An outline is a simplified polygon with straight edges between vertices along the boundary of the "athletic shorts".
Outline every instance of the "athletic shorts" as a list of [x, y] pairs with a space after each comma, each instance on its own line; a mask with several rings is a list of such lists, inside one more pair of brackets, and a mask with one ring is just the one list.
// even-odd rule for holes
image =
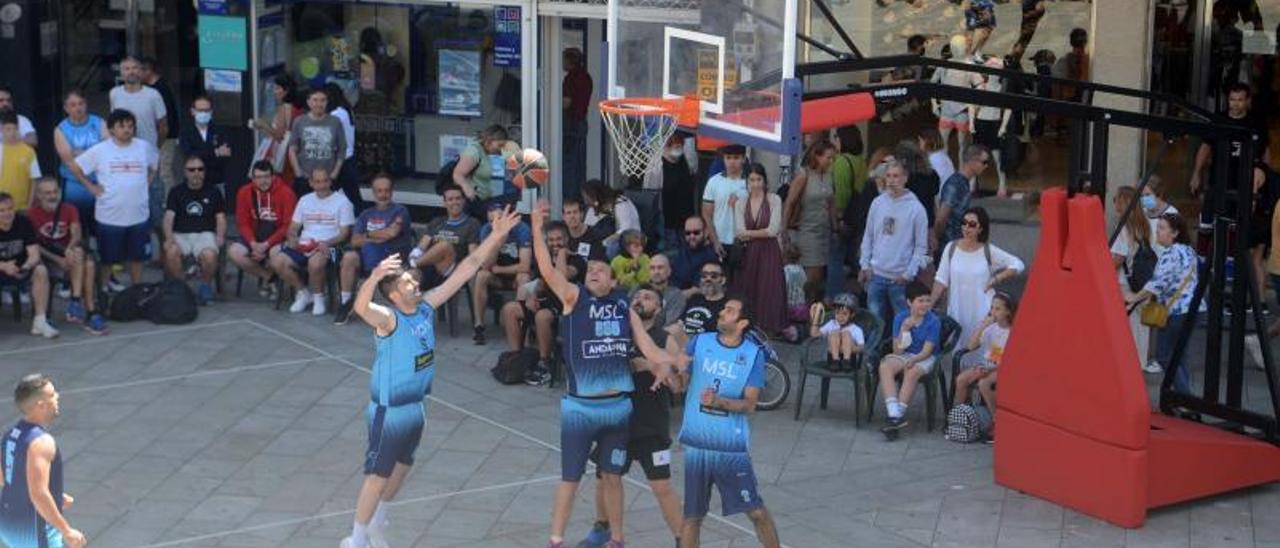
[[202, 251], [206, 249], [211, 249], [217, 252], [218, 248], [216, 241], [216, 235], [212, 232], [198, 232], [194, 233], [174, 233], [173, 239], [180, 250], [181, 255], [195, 257]]
[[973, 6], [964, 12], [966, 29], [971, 30], [975, 30], [979, 28], [988, 28], [993, 29], [997, 26], [996, 15], [993, 6], [989, 0], [985, 2], [977, 1], [973, 2]]
[[561, 400], [561, 452], [562, 480], [574, 482], [580, 481], [594, 446], [596, 453], [601, 456], [598, 466], [603, 473], [621, 475], [628, 462], [627, 448], [632, 407], [629, 395], [620, 394], [611, 398], [589, 399], [566, 395]]
[[[936, 356], [932, 356], [913, 364], [920, 369], [922, 374], [928, 374], [934, 366], [937, 360]], [[905, 362], [910, 357], [909, 355], [891, 354], [885, 358], [894, 357]]]
[[[250, 243], [240, 238], [236, 238], [234, 242], [230, 245], [241, 245], [245, 250], [247, 258], [252, 249]], [[283, 249], [283, 244], [277, 244], [267, 249], [268, 251], [266, 255], [258, 264], [264, 266], [268, 265], [271, 255], [271, 251], [274, 249], [279, 248]]]
[[[670, 448], [672, 442], [668, 439], [649, 436], [640, 438], [632, 438], [627, 445], [628, 458], [621, 471], [622, 476], [630, 472], [631, 462], [639, 462], [645, 474], [646, 479], [650, 481], [661, 480], [667, 480], [671, 478], [671, 453]], [[593, 450], [591, 457], [592, 462], [599, 464], [599, 451]]]
[[949, 107], [944, 103], [942, 110], [943, 112], [939, 114], [938, 126], [939, 130], [955, 130], [963, 132], [971, 132], [971, 127], [967, 108], [956, 113], [952, 114], [948, 113]]
[[684, 513], [685, 518], [703, 518], [709, 511], [712, 485], [718, 490], [721, 498], [722, 512], [725, 516], [747, 512], [764, 506], [758, 491], [756, 476], [748, 453], [724, 452], [694, 448], [686, 445], [684, 449], [685, 460]]
[[143, 262], [151, 259], [151, 226], [147, 221], [131, 226], [118, 226], [103, 224], [99, 224], [97, 230], [98, 250], [101, 264], [119, 264], [125, 262]]
[[[316, 252], [306, 254], [296, 249], [288, 247], [283, 247], [282, 251], [293, 263], [296, 269], [305, 272], [307, 268], [308, 259]], [[340, 247], [330, 247], [329, 252], [331, 261], [336, 261], [343, 251]]]
[[423, 432], [425, 421], [425, 407], [421, 402], [412, 404], [393, 406], [384, 406], [370, 402], [367, 408], [368, 432], [368, 445], [363, 473], [376, 475], [384, 478], [389, 477], [396, 464], [413, 465], [414, 456]]

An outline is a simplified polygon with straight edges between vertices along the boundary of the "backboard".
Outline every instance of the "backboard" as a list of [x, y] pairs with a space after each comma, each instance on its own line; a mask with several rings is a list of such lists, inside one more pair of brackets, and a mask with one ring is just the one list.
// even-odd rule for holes
[[785, 154], [797, 153], [801, 87], [795, 79], [797, 0], [609, 0], [607, 90], [608, 98], [697, 98], [701, 113], [697, 128], [697, 134]]

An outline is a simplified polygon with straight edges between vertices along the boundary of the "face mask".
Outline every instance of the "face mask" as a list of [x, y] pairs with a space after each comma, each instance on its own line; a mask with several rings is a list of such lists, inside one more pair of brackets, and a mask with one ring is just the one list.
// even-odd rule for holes
[[194, 119], [197, 124], [203, 125], [207, 125], [211, 122], [212, 116], [212, 112], [194, 112]]
[[675, 147], [667, 149], [668, 156], [673, 159], [679, 159], [684, 155], [684, 151], [683, 147]]
[[1141, 204], [1145, 209], [1149, 210], [1153, 210], [1156, 208], [1157, 204], [1156, 198], [1152, 195], [1143, 195], [1140, 199]]

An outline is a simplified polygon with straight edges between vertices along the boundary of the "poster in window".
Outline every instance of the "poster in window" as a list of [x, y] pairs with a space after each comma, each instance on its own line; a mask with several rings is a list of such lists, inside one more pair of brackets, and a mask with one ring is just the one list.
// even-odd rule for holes
[[519, 67], [521, 55], [520, 49], [521, 41], [520, 29], [521, 23], [521, 8], [517, 6], [499, 6], [494, 9], [495, 17], [494, 49], [493, 64], [499, 67]]
[[479, 51], [440, 49], [439, 54], [439, 113], [447, 115], [468, 116], [481, 116], [481, 94], [480, 73], [481, 56]]

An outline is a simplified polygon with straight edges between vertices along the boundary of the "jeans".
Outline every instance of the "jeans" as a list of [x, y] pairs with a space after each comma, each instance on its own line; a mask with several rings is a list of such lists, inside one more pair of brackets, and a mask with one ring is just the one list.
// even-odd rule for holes
[[[1156, 354], [1156, 358], [1166, 369], [1176, 367], [1172, 360], [1174, 349], [1180, 335], [1183, 324], [1188, 317], [1187, 313], [1181, 314], [1171, 314], [1165, 327], [1158, 330]], [[1186, 394], [1191, 394], [1190, 377], [1184, 354], [1183, 359], [1178, 363], [1174, 379], [1174, 390]]]
[[831, 299], [846, 291], [847, 270], [845, 263], [849, 243], [847, 239], [839, 234], [833, 233], [830, 239], [826, 275], [826, 296]]
[[563, 168], [562, 185], [564, 197], [579, 197], [581, 188], [586, 178], [586, 144], [588, 128], [586, 119], [574, 119], [565, 115], [563, 131]]
[[874, 275], [866, 288], [867, 294], [867, 307], [871, 313], [882, 320], [886, 332], [891, 331], [893, 320], [897, 314], [907, 310], [908, 306], [905, 295], [905, 285], [881, 276]]

